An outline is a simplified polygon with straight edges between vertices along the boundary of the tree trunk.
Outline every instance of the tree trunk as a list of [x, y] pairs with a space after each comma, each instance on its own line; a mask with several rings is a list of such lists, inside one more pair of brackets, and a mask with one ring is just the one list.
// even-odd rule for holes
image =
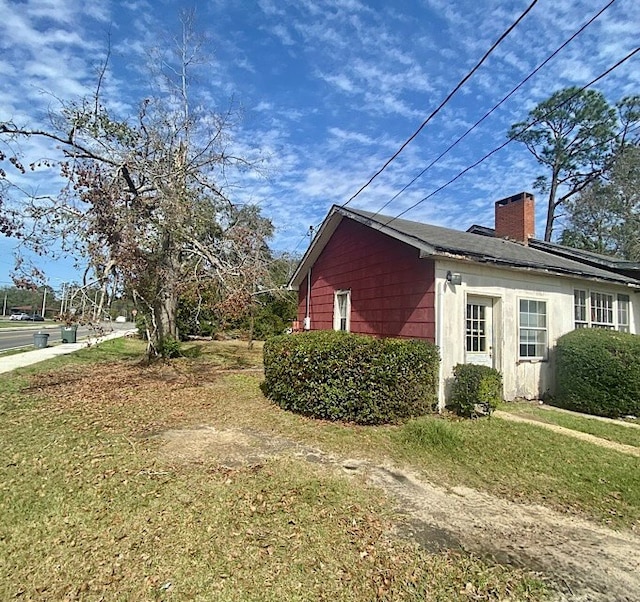
[[107, 291], [108, 281], [105, 279], [102, 283], [100, 293], [99, 302], [94, 311], [95, 311], [93, 321], [97, 323], [101, 322], [103, 318], [103, 314], [105, 303], [107, 296]]
[[154, 305], [154, 310], [156, 325], [157, 338], [159, 342], [163, 341], [169, 337], [177, 339], [178, 335], [176, 322], [177, 314], [178, 296], [174, 287], [165, 287], [158, 296]]
[[249, 350], [253, 349], [253, 341], [255, 325], [255, 318], [254, 303], [253, 299], [251, 300], [250, 311], [249, 329], [248, 338], [248, 348]]
[[557, 188], [558, 188], [558, 169], [554, 167], [551, 179], [548, 201], [547, 215], [544, 238], [545, 242], [550, 242], [552, 237], [553, 229], [553, 225], [555, 217]]
[[165, 342], [170, 339], [179, 340], [179, 334], [177, 324], [177, 313], [179, 297], [180, 263], [179, 250], [175, 248], [171, 235], [167, 233], [163, 247], [162, 268], [158, 271], [159, 275], [156, 292], [152, 304], [152, 328], [150, 334], [150, 340], [149, 353], [150, 359], [164, 354]]

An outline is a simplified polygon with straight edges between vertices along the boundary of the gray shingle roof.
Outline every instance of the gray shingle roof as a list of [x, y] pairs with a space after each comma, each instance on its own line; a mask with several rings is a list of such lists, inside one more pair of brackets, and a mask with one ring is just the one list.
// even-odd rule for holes
[[[533, 248], [545, 251], [581, 262], [585, 261], [590, 264], [619, 272], [623, 270], [640, 272], [640, 263], [612, 256], [566, 246], [558, 243], [534, 239], [529, 239], [529, 245]], [[474, 224], [466, 231], [469, 233], [479, 234], [491, 237], [495, 237], [495, 230], [488, 227]]]
[[347, 217], [419, 249], [423, 256], [450, 257], [491, 265], [549, 273], [606, 281], [640, 288], [640, 280], [632, 278], [573, 259], [504, 239], [446, 228], [403, 219], [399, 219], [358, 209], [347, 208], [334, 205], [322, 225], [291, 279], [289, 286], [295, 289], [303, 281], [307, 271], [314, 263], [342, 219]]
[[296, 289], [304, 279], [308, 269], [313, 265], [342, 219], [349, 218], [419, 249], [422, 256], [449, 257], [509, 268], [521, 269], [605, 281], [640, 288], [640, 281], [588, 263], [561, 255], [500, 238], [431, 225], [374, 213], [360, 209], [353, 209], [334, 205], [324, 221], [317, 234], [289, 282], [290, 287]]
[[434, 255], [449, 255], [460, 256], [483, 263], [487, 263], [589, 277], [628, 284], [640, 284], [637, 280], [572, 259], [505, 239], [489, 237], [403, 219], [398, 219], [357, 209], [344, 210], [381, 225], [385, 229], [390, 229], [411, 237], [434, 248]]

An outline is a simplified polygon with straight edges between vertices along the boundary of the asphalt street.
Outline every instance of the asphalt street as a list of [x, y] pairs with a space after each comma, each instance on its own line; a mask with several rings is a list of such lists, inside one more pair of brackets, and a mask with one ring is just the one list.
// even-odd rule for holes
[[[49, 334], [48, 345], [60, 343], [62, 339], [61, 324], [44, 323], [26, 326], [18, 325], [15, 327], [8, 327], [0, 328], [0, 352], [15, 349], [25, 348], [34, 346], [34, 333], [41, 332]], [[108, 322], [102, 324], [105, 334], [114, 331], [129, 330], [135, 326], [131, 323], [122, 323]], [[77, 333], [77, 340], [80, 341], [89, 336], [95, 336], [96, 333], [94, 329], [83, 326], [79, 326]]]

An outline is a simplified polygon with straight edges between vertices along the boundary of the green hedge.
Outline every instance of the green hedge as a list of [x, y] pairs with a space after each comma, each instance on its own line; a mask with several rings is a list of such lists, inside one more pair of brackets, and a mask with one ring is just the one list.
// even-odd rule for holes
[[266, 342], [264, 348], [265, 381], [262, 389], [269, 398], [284, 409], [320, 419], [347, 421], [362, 424], [384, 424], [431, 412], [437, 401], [437, 382], [439, 359], [437, 347], [426, 341], [383, 339], [332, 331], [313, 332], [275, 337]]
[[500, 372], [493, 368], [487, 366], [471, 364], [458, 364], [453, 369], [454, 378], [451, 390], [450, 402], [456, 412], [463, 416], [470, 417], [491, 413], [503, 399], [502, 377]]
[[618, 417], [628, 415], [640, 416], [640, 337], [632, 334], [600, 329], [579, 329], [562, 336], [558, 341], [556, 351], [556, 397], [550, 402], [560, 407], [590, 414], [609, 417]]

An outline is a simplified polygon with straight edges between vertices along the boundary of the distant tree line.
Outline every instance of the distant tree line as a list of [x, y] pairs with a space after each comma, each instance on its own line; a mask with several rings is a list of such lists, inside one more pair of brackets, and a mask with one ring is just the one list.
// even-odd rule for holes
[[12, 308], [28, 308], [30, 312], [41, 313], [45, 296], [45, 288], [47, 292], [46, 299], [46, 307], [55, 311], [59, 311], [60, 307], [60, 300], [56, 299], [55, 292], [51, 287], [25, 288], [20, 288], [13, 286], [2, 286], [0, 289], [0, 310], [4, 311], [4, 315], [9, 315]]

